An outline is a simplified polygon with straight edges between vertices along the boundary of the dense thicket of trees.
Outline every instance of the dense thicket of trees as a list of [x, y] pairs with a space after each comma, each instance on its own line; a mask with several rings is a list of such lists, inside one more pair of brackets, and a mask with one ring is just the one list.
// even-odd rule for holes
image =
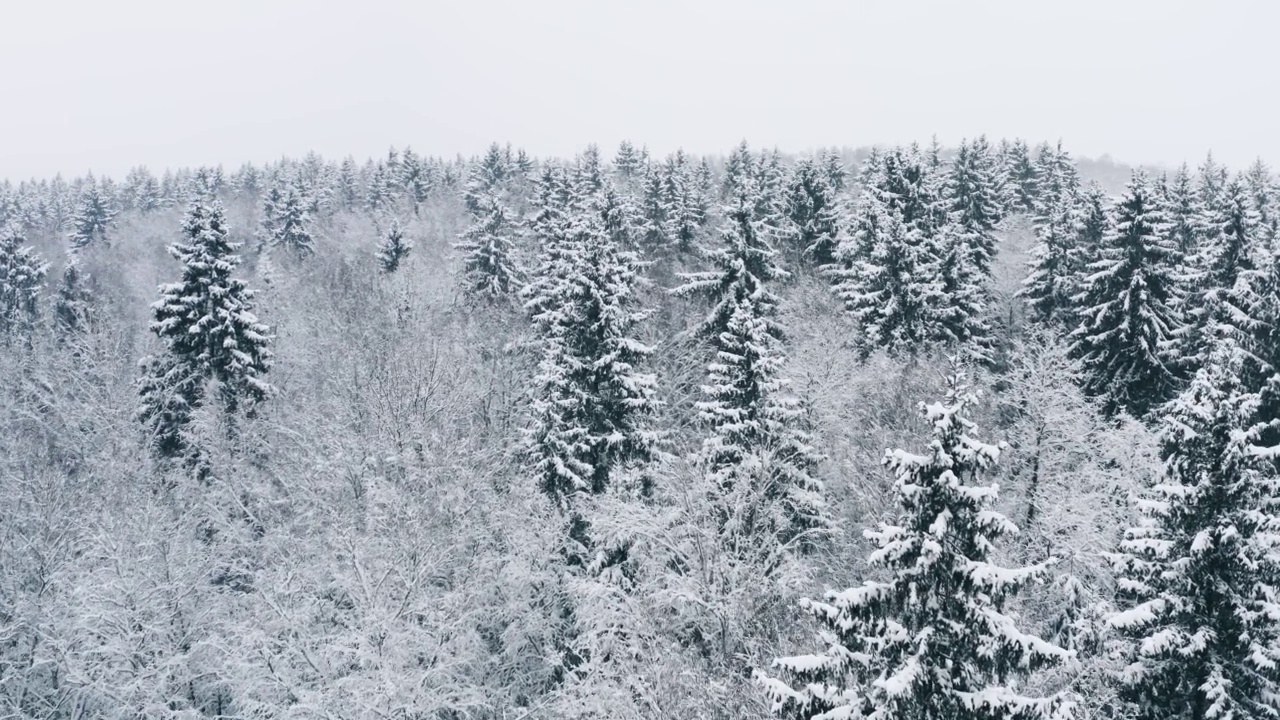
[[309, 156], [236, 169], [133, 169], [119, 182], [100, 177], [0, 183], [0, 709], [3, 717], [788, 718], [1263, 718], [1280, 714], [1275, 552], [1280, 432], [1280, 191], [1265, 164], [1234, 172], [1213, 160], [1163, 176], [1135, 170], [1126, 188], [1078, 166], [1062, 146], [975, 138], [959, 144], [820, 151], [802, 157], [740, 143], [725, 156], [657, 155], [635, 142], [569, 159], [537, 158], [498, 143], [476, 158], [435, 159], [406, 148], [364, 162]]

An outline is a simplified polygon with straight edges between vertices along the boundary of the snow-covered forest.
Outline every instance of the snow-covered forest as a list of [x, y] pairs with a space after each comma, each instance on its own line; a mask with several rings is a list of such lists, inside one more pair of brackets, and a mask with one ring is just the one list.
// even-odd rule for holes
[[718, 156], [652, 155], [639, 142], [552, 159], [496, 143], [479, 157], [431, 158], [404, 147], [365, 162], [312, 155], [239, 168], [135, 169], [125, 176], [2, 182], [0, 196], [0, 718], [374, 718], [428, 720], [877, 718], [887, 720], [1106, 718], [1242, 720], [1280, 715], [1280, 182], [1265, 164], [1134, 171], [1118, 184], [1116, 165], [1075, 161], [1062, 144], [976, 138], [948, 148], [933, 144], [793, 153], [741, 144]]

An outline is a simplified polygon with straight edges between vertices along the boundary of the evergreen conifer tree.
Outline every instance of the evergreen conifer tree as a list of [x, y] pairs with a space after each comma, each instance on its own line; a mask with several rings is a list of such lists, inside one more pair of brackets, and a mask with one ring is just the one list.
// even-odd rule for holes
[[473, 223], [462, 235], [454, 247], [464, 253], [463, 263], [464, 289], [467, 293], [493, 300], [508, 296], [518, 291], [523, 281], [523, 273], [517, 263], [513, 239], [514, 229], [509, 210], [503, 201], [498, 188], [494, 187], [473, 198]]
[[940, 334], [938, 308], [944, 304], [942, 279], [936, 271], [936, 257], [930, 257], [930, 246], [919, 229], [904, 222], [902, 216], [885, 202], [882, 191], [872, 187], [864, 190], [854, 211], [850, 234], [836, 252], [840, 267], [833, 272], [833, 291], [860, 325], [856, 344], [864, 358], [880, 347], [893, 354], [901, 352], [913, 354]]
[[821, 168], [813, 159], [805, 158], [797, 162], [791, 172], [785, 197], [785, 214], [790, 226], [790, 231], [799, 252], [819, 267], [829, 265], [835, 261], [835, 252], [841, 230], [840, 217], [835, 190], [831, 184], [831, 176], [826, 168]]
[[[554, 204], [539, 231], [551, 234], [540, 239], [543, 250], [533, 279], [524, 292], [542, 353], [533, 410], [535, 420], [528, 437], [529, 466], [545, 493], [572, 514], [575, 497], [580, 493], [601, 494], [607, 490], [618, 471], [645, 464], [653, 455], [657, 435], [647, 426], [655, 404], [655, 378], [639, 369], [652, 350], [635, 338], [636, 328], [646, 315], [635, 307], [639, 278], [635, 256], [619, 246], [606, 228], [602, 197], [583, 192], [590, 184], [580, 184], [564, 205], [560, 202], [559, 180], [551, 180], [545, 196]], [[574, 515], [570, 537], [581, 545], [589, 548], [584, 522]], [[590, 168], [578, 168], [590, 176]]]
[[1124, 410], [1138, 417], [1171, 397], [1177, 388], [1180, 362], [1175, 341], [1184, 324], [1178, 310], [1180, 301], [1177, 271], [1181, 258], [1170, 235], [1156, 192], [1145, 174], [1137, 170], [1115, 211], [1115, 216], [1098, 252], [1099, 256], [1090, 264], [1085, 288], [1079, 295], [1080, 324], [1071, 334], [1072, 352], [1082, 363], [1081, 380], [1086, 393], [1102, 398], [1108, 414]]
[[777, 659], [773, 664], [791, 678], [790, 683], [761, 676], [776, 710], [786, 717], [822, 719], [865, 717], [895, 720], [1045, 719], [1065, 717], [1070, 705], [1063, 696], [1037, 697], [1020, 694], [1015, 684], [1023, 675], [1064, 662], [1072, 653], [1017, 628], [1013, 618], [1003, 612], [1004, 601], [1028, 583], [1045, 575], [1049, 561], [1015, 570], [997, 566], [989, 559], [996, 539], [1017, 529], [994, 509], [997, 487], [978, 485], [979, 477], [998, 460], [999, 449], [974, 438], [974, 425], [962, 416], [975, 399], [955, 376], [945, 401], [923, 407], [934, 434], [926, 455], [886, 450], [884, 462], [897, 476], [895, 491], [901, 514], [899, 523], [864, 532], [877, 548], [869, 557], [870, 565], [887, 570], [887, 578], [829, 594], [826, 602], [806, 600], [801, 605], [821, 623], [825, 652]]
[[1243, 353], [1230, 338], [1217, 344], [1187, 390], [1166, 407], [1162, 437], [1163, 474], [1139, 506], [1145, 519], [1127, 533], [1115, 561], [1124, 608], [1109, 621], [1129, 639], [1128, 665], [1118, 678], [1120, 693], [1142, 720], [1193, 720], [1276, 717], [1280, 712], [1280, 567], [1275, 551], [1280, 521], [1275, 512], [1280, 495], [1275, 468], [1260, 460], [1250, 449], [1247, 428], [1255, 414], [1256, 397], [1242, 386]]
[[109, 244], [108, 231], [118, 211], [109, 198], [93, 180], [86, 183], [79, 196], [73, 217], [70, 238], [72, 248], [77, 249], [83, 248], [95, 243]]
[[30, 333], [39, 315], [40, 294], [44, 286], [48, 265], [32, 248], [23, 246], [25, 240], [14, 225], [0, 230], [0, 335], [5, 338], [6, 344], [14, 335]]
[[670, 292], [678, 296], [702, 296], [712, 301], [712, 309], [697, 329], [698, 335], [714, 339], [727, 330], [730, 319], [742, 298], [750, 296], [762, 312], [770, 313], [780, 300], [767, 289], [767, 283], [789, 276], [776, 262], [777, 253], [770, 242], [767, 229], [759, 213], [761, 206], [758, 189], [752, 179], [746, 178], [736, 186], [736, 196], [721, 233], [721, 247], [708, 254], [714, 270], [681, 274], [682, 284]]
[[310, 232], [310, 216], [307, 209], [307, 203], [296, 181], [289, 181], [283, 191], [279, 203], [264, 202], [264, 227], [269, 233], [267, 241], [272, 247], [282, 246], [298, 257], [309, 257], [315, 252], [313, 239]]
[[406, 238], [398, 219], [393, 219], [382, 239], [375, 256], [384, 272], [390, 274], [396, 272], [414, 247], [412, 241]]
[[229, 241], [220, 202], [195, 202], [188, 211], [183, 226], [183, 240], [170, 247], [171, 254], [184, 265], [180, 282], [160, 286], [160, 300], [153, 304], [151, 329], [165, 345], [164, 353], [143, 360], [144, 373], [140, 382], [141, 406], [137, 414], [151, 433], [153, 447], [161, 457], [178, 457], [187, 450], [186, 427], [193, 410], [204, 403], [207, 383], [212, 381], [225, 414], [232, 417], [244, 402], [252, 406], [266, 399], [274, 391], [264, 378], [271, 365], [268, 330], [252, 312], [253, 292], [231, 274], [239, 262], [235, 244]]
[[630, 182], [632, 178], [637, 177], [642, 167], [639, 153], [631, 142], [624, 139], [620, 144], [614, 162], [615, 169], [624, 182]]
[[68, 257], [54, 301], [54, 316], [57, 330], [65, 336], [82, 332], [92, 324], [95, 315], [93, 305], [93, 294], [90, 276], [80, 270], [78, 256], [72, 251]]
[[1025, 299], [1038, 320], [1045, 323], [1054, 323], [1072, 330], [1076, 324], [1074, 299], [1080, 290], [1081, 274], [1085, 264], [1079, 242], [1082, 228], [1079, 213], [1069, 200], [1060, 198], [1051, 201], [1040, 210], [1035, 227], [1037, 241], [1031, 252], [1032, 258], [1028, 264], [1030, 271], [1018, 294]]
[[992, 170], [973, 144], [962, 141], [946, 175], [944, 193], [951, 221], [970, 249], [971, 258], [977, 272], [983, 275], [990, 275], [996, 243], [993, 231], [1000, 218], [1000, 200], [997, 185]]

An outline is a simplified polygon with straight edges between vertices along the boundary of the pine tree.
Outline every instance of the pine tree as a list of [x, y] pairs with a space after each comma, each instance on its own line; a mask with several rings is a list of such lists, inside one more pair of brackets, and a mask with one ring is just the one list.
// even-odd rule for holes
[[1042, 210], [1046, 206], [1055, 202], [1069, 202], [1079, 193], [1080, 185], [1078, 174], [1074, 164], [1060, 141], [1055, 148], [1046, 144], [1042, 145], [1038, 151], [1035, 163], [1036, 185], [1036, 198], [1038, 210]]
[[1028, 583], [1045, 575], [1049, 562], [1018, 569], [1005, 569], [988, 560], [996, 539], [1017, 529], [994, 509], [997, 487], [977, 485], [978, 477], [998, 460], [1000, 449], [974, 439], [974, 425], [962, 416], [975, 399], [954, 376], [945, 402], [924, 406], [924, 415], [933, 427], [933, 440], [924, 456], [900, 450], [886, 452], [884, 462], [897, 476], [895, 487], [901, 522], [864, 533], [878, 547], [869, 557], [870, 565], [887, 570], [887, 579], [829, 594], [826, 602], [804, 600], [801, 606], [820, 621], [828, 648], [819, 654], [780, 658], [773, 663], [793, 679], [792, 683], [761, 677], [779, 713], [791, 718], [839, 718], [868, 717], [892, 720], [1048, 719], [1066, 716], [1070, 706], [1062, 695], [1041, 698], [1022, 695], [1015, 688], [1016, 680], [1035, 670], [1061, 663], [1073, 654], [1015, 626], [1014, 619], [1001, 611], [1006, 599]]
[[508, 296], [518, 291], [523, 282], [523, 273], [517, 264], [513, 239], [514, 227], [509, 217], [510, 211], [503, 201], [497, 188], [492, 188], [477, 196], [473, 196], [473, 223], [462, 235], [459, 242], [453, 246], [464, 253], [463, 266], [463, 285], [467, 293], [493, 300]]
[[649, 166], [645, 169], [641, 186], [639, 211], [639, 240], [645, 254], [650, 257], [657, 257], [667, 254], [672, 248], [672, 237], [668, 215], [667, 189], [663, 174], [660, 169]]
[[108, 231], [118, 211], [106, 194], [102, 192], [98, 184], [91, 179], [85, 185], [80, 194], [72, 221], [70, 240], [72, 248], [79, 249], [96, 243], [109, 244]]
[[[588, 185], [579, 185], [567, 205], [553, 209], [559, 217], [540, 226], [554, 235], [541, 238], [543, 251], [534, 279], [524, 292], [542, 352], [533, 411], [535, 421], [528, 437], [528, 460], [543, 492], [572, 513], [575, 498], [579, 493], [600, 494], [606, 491], [619, 471], [645, 464], [653, 455], [657, 435], [647, 426], [655, 404], [655, 378], [639, 370], [652, 349], [635, 339], [635, 330], [646, 314], [635, 308], [639, 278], [635, 256], [619, 247], [606, 229], [601, 197], [582, 192]], [[571, 538], [587, 547], [586, 526], [575, 515]], [[559, 190], [549, 189], [552, 198]], [[578, 168], [589, 175], [590, 168]]]
[[844, 165], [839, 150], [832, 148], [822, 152], [819, 158], [819, 163], [827, 178], [828, 185], [837, 193], [844, 192], [848, 176], [848, 172]]
[[721, 198], [731, 202], [739, 193], [739, 186], [745, 179], [754, 175], [756, 171], [756, 161], [750, 151], [748, 142], [744, 139], [729, 156], [726, 162], [721, 187]]
[[702, 251], [699, 241], [705, 218], [688, 158], [682, 150], [677, 150], [664, 164], [665, 203], [670, 237], [678, 253], [698, 256]]
[[727, 330], [730, 319], [741, 299], [750, 296], [762, 312], [769, 312], [781, 302], [767, 287], [767, 283], [790, 276], [776, 262], [777, 253], [770, 242], [767, 229], [759, 213], [761, 205], [757, 186], [748, 178], [737, 184], [735, 198], [721, 233], [721, 247], [710, 253], [709, 258], [715, 269], [679, 275], [684, 283], [670, 292], [681, 297], [698, 296], [709, 298], [712, 304], [710, 313], [697, 329], [698, 335], [714, 339]]
[[90, 275], [80, 272], [78, 256], [72, 252], [68, 256], [54, 303], [55, 328], [64, 336], [81, 333], [91, 326], [95, 316], [92, 285]]
[[145, 167], [139, 166], [130, 170], [126, 177], [123, 192], [126, 201], [129, 206], [140, 213], [147, 213], [158, 209], [162, 202], [160, 186], [154, 175]]
[[1082, 362], [1081, 381], [1087, 394], [1102, 397], [1108, 414], [1123, 410], [1138, 417], [1172, 396], [1178, 385], [1179, 362], [1175, 340], [1184, 323], [1177, 310], [1180, 300], [1176, 274], [1181, 258], [1171, 238], [1153, 186], [1144, 173], [1137, 171], [1130, 182], [1127, 191], [1116, 208], [1113, 223], [1099, 249], [1100, 256], [1087, 268], [1090, 274], [1079, 297], [1080, 325], [1071, 333], [1072, 353]]
[[819, 267], [829, 265], [835, 261], [835, 252], [841, 227], [836, 195], [829, 172], [811, 159], [805, 158], [797, 162], [792, 170], [785, 197], [785, 215], [789, 223], [791, 234], [799, 252]]
[[993, 231], [1000, 218], [1000, 201], [998, 188], [992, 170], [975, 145], [962, 141], [946, 175], [944, 194], [951, 220], [968, 246], [976, 270], [983, 275], [989, 275], [996, 250], [996, 242]]
[[353, 157], [347, 156], [340, 165], [335, 182], [335, 198], [341, 208], [349, 211], [355, 208], [359, 202], [360, 196], [360, 186], [359, 171]]
[[39, 316], [40, 294], [44, 286], [48, 265], [32, 248], [23, 246], [25, 240], [14, 225], [0, 231], [0, 334], [8, 343], [13, 336], [30, 332]]
[[412, 241], [406, 238], [398, 219], [393, 219], [382, 239], [375, 256], [384, 272], [390, 274], [395, 272], [414, 247]]
[[309, 229], [310, 218], [303, 195], [295, 181], [289, 181], [278, 203], [274, 201], [264, 202], [264, 229], [268, 231], [267, 243], [273, 247], [282, 246], [299, 257], [307, 257], [315, 254], [314, 243]]
[[928, 244], [918, 228], [910, 226], [882, 198], [883, 194], [875, 188], [867, 188], [862, 194], [854, 211], [850, 234], [836, 252], [840, 267], [833, 272], [833, 291], [860, 326], [856, 343], [863, 358], [880, 347], [893, 354], [901, 352], [913, 354], [939, 335], [939, 306], [944, 304], [942, 280], [936, 272]]
[[1198, 203], [1187, 166], [1183, 164], [1178, 169], [1169, 185], [1165, 200], [1166, 206], [1166, 214], [1171, 225], [1170, 231], [1184, 257], [1192, 258], [1198, 250], [1198, 239], [1200, 228], [1197, 219], [1199, 215]]
[[633, 144], [627, 140], [623, 140], [620, 144], [614, 163], [615, 169], [624, 182], [628, 182], [639, 174], [642, 167], [639, 154]]
[[464, 202], [469, 212], [475, 215], [481, 214], [481, 207], [486, 201], [486, 196], [494, 194], [503, 189], [508, 178], [510, 169], [505, 161], [501, 150], [497, 143], [492, 143], [485, 156], [473, 165], [463, 194]]
[[1275, 470], [1252, 453], [1246, 431], [1255, 412], [1256, 397], [1242, 386], [1243, 355], [1233, 341], [1219, 342], [1188, 388], [1165, 409], [1161, 451], [1165, 459], [1161, 478], [1139, 505], [1145, 519], [1127, 533], [1114, 559], [1125, 608], [1109, 621], [1129, 639], [1128, 665], [1118, 679], [1121, 695], [1143, 720], [1199, 720], [1213, 718], [1259, 718], [1280, 716], [1280, 577], [1280, 565], [1274, 552], [1280, 520], [1275, 513], [1280, 492]]
[[1039, 194], [1037, 168], [1031, 157], [1029, 149], [1023, 140], [1018, 139], [1008, 146], [1007, 152], [1001, 156], [1011, 195], [1005, 199], [1010, 212], [1034, 212]]
[[1073, 329], [1076, 321], [1074, 298], [1080, 292], [1081, 273], [1085, 265], [1079, 241], [1082, 229], [1081, 218], [1077, 209], [1067, 199], [1054, 199], [1042, 208], [1035, 225], [1037, 242], [1031, 251], [1032, 258], [1028, 264], [1030, 271], [1017, 295], [1026, 300], [1038, 320], [1044, 323], [1053, 323]]
[[421, 205], [428, 199], [433, 188], [433, 179], [430, 172], [430, 168], [421, 157], [406, 146], [400, 165], [400, 181], [404, 188], [406, 196], [413, 208], [415, 215], [419, 215]]
[[783, 331], [774, 319], [777, 300], [761, 287], [756, 293], [736, 292], [726, 300], [732, 305], [724, 329], [712, 340], [716, 358], [710, 363], [707, 382], [702, 388], [704, 400], [698, 403], [699, 416], [711, 429], [696, 462], [710, 476], [715, 492], [712, 501], [726, 549], [742, 560], [760, 560], [763, 567], [776, 566], [780, 552], [789, 547], [799, 550], [811, 547], [816, 539], [811, 532], [829, 526], [821, 483], [815, 475], [819, 457], [802, 425], [801, 412], [795, 400], [784, 393], [789, 382], [781, 376]]
[[164, 353], [143, 360], [144, 375], [139, 385], [142, 403], [137, 415], [151, 432], [153, 447], [161, 457], [180, 457], [188, 447], [185, 428], [193, 411], [204, 403], [207, 383], [212, 380], [224, 412], [232, 417], [246, 401], [250, 407], [268, 398], [273, 391], [263, 378], [271, 365], [268, 330], [252, 312], [253, 292], [231, 274], [240, 261], [234, 253], [238, 245], [229, 241], [221, 204], [215, 200], [207, 203], [196, 202], [188, 211], [183, 226], [183, 241], [170, 247], [171, 254], [183, 264], [182, 280], [160, 287], [161, 299], [153, 304], [151, 329], [165, 345]]

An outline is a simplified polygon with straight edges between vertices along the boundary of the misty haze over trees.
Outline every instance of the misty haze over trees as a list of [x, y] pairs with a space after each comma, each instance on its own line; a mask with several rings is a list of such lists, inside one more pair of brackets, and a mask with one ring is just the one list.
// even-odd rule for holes
[[654, 155], [638, 143], [551, 159], [495, 143], [480, 157], [443, 159], [400, 148], [364, 162], [311, 155], [233, 170], [211, 167], [0, 183], [0, 718], [519, 718], [1248, 719], [1280, 716], [1280, 483], [1280, 183], [1265, 164], [1229, 169], [1212, 159], [1167, 174], [1074, 160], [1062, 144], [977, 138], [951, 148], [932, 144], [792, 154], [742, 143], [720, 156]]

